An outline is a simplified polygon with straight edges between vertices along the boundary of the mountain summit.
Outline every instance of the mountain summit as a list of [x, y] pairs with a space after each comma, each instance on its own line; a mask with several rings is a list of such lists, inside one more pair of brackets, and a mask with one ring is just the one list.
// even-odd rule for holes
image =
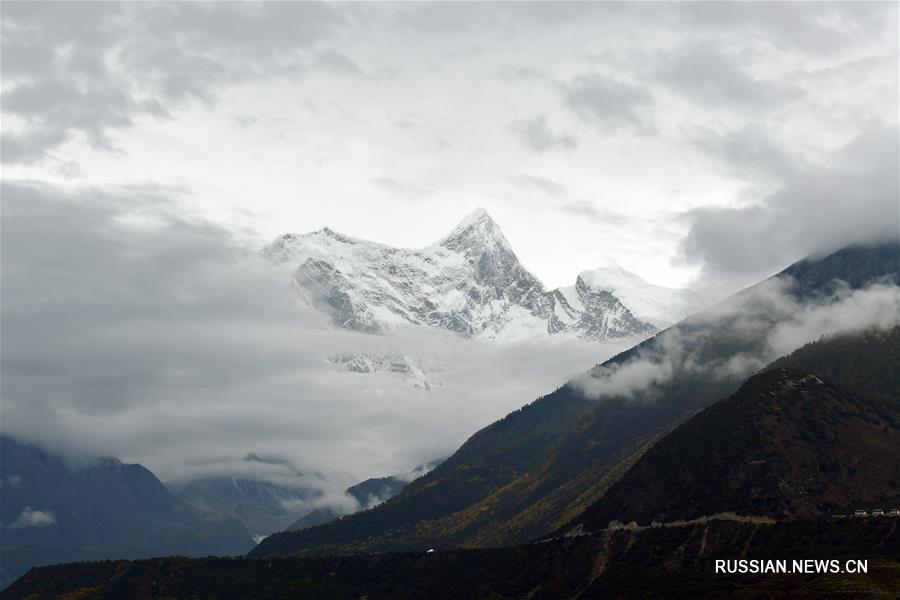
[[479, 207], [463, 219], [448, 235], [437, 243], [448, 250], [459, 252], [476, 252], [480, 250], [504, 250], [513, 254], [512, 248], [502, 232], [498, 224], [492, 218], [485, 209]]
[[[596, 340], [649, 336], [668, 321], [651, 310], [646, 318], [638, 317], [614, 290], [622, 285], [604, 286], [598, 277], [579, 278], [575, 286], [549, 290], [523, 266], [497, 224], [482, 207], [467, 215], [449, 234], [423, 249], [402, 249], [354, 238], [324, 228], [309, 234], [284, 234], [262, 250], [263, 257], [286, 273], [298, 295], [316, 309], [326, 314], [335, 326], [370, 333], [387, 333], [399, 326], [417, 325], [449, 330], [465, 337], [504, 342], [561, 334]], [[660, 293], [642, 295], [633, 284], [629, 292], [632, 298], [659, 297]]]

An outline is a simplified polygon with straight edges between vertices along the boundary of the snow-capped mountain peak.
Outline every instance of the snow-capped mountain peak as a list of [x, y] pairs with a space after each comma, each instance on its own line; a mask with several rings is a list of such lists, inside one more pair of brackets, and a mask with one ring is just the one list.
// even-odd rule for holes
[[686, 289], [670, 288], [649, 283], [639, 276], [619, 266], [608, 266], [581, 272], [578, 276], [587, 286], [595, 290], [610, 292], [620, 299], [632, 312], [637, 318], [650, 322], [658, 328], [663, 328], [702, 308], [701, 298], [696, 294]]
[[522, 266], [500, 227], [482, 207], [465, 217], [448, 235], [423, 249], [402, 249], [355, 238], [325, 228], [306, 234], [285, 234], [263, 249], [262, 256], [285, 272], [300, 297], [329, 317], [335, 326], [371, 333], [387, 333], [399, 326], [417, 325], [449, 330], [464, 336], [496, 341], [507, 341], [564, 333], [590, 339], [604, 339], [651, 335], [659, 325], [659, 311], [648, 311], [654, 322], [642, 318], [620, 295], [619, 290], [636, 298], [631, 301], [643, 311], [639, 295], [630, 293], [651, 285], [624, 271], [608, 276], [599, 271], [583, 272], [574, 286], [548, 291], [535, 276]]
[[502, 250], [512, 253], [512, 249], [502, 232], [498, 224], [493, 220], [485, 209], [479, 207], [467, 216], [446, 236], [439, 241], [436, 245], [455, 251], [467, 253], [480, 252], [487, 250]]

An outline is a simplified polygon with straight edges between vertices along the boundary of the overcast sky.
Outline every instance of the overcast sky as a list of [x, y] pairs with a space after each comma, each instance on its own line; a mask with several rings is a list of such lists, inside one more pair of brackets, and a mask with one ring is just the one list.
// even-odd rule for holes
[[[282, 233], [330, 229], [406, 248], [431, 244], [478, 205], [491, 212], [523, 262], [549, 286], [571, 285], [580, 270], [619, 264], [658, 284], [695, 287], [712, 298], [760, 280], [807, 254], [898, 235], [898, 12], [897, 3], [357, 3], [2, 3], [2, 177], [3, 431], [50, 445], [142, 461], [166, 479], [252, 467], [243, 458], [249, 452], [285, 457], [306, 473], [324, 472], [333, 492], [367, 476], [399, 472], [451, 452], [477, 429], [627, 346], [545, 341], [501, 350], [426, 330], [388, 338], [331, 330], [289, 299], [282, 284], [234, 258]], [[362, 350], [377, 353], [405, 352], [432, 366], [438, 386], [426, 393], [393, 376], [339, 374], [324, 360], [329, 353]]]
[[49, 180], [63, 186], [157, 186], [180, 198], [187, 214], [204, 216], [250, 240], [264, 241], [287, 231], [304, 232], [323, 227], [394, 245], [416, 247], [435, 241], [476, 206], [484, 206], [500, 224], [524, 263], [550, 286], [571, 284], [578, 271], [612, 263], [624, 266], [659, 284], [714, 286], [719, 294], [753, 282], [813, 250], [897, 231], [898, 16], [896, 3], [417, 3], [129, 4], [68, 2], [3, 4], [3, 178]]

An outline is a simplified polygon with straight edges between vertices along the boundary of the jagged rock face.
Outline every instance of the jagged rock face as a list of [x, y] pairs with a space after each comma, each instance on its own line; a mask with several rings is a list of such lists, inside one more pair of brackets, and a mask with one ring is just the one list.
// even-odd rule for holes
[[593, 287], [586, 282], [585, 278], [578, 276], [575, 287], [556, 290], [566, 303], [569, 310], [565, 313], [575, 319], [570, 324], [560, 321], [563, 329], [570, 328], [575, 330], [583, 337], [591, 339], [602, 339], [626, 337], [632, 335], [651, 335], [656, 331], [652, 324], [637, 319], [627, 307], [610, 291]]
[[542, 283], [522, 266], [499, 227], [482, 208], [465, 218], [447, 237], [425, 248], [413, 250], [395, 248], [346, 236], [326, 228], [306, 235], [286, 234], [262, 251], [269, 262], [289, 270], [297, 294], [328, 316], [336, 326], [368, 333], [385, 333], [401, 325], [420, 325], [449, 330], [466, 337], [503, 341], [566, 333], [589, 339], [604, 339], [653, 334], [656, 330], [652, 323], [636, 318], [615, 294], [580, 278], [574, 287], [546, 291]]
[[626, 306], [638, 320], [649, 322], [660, 330], [703, 308], [703, 299], [691, 290], [670, 288], [652, 284], [623, 268], [614, 266], [596, 269], [582, 272], [579, 276], [590, 289], [608, 291]]

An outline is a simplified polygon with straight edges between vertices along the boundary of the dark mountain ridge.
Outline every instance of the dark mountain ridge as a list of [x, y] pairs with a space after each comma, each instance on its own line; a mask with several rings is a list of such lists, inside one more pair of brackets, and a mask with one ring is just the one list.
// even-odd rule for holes
[[613, 521], [643, 525], [695, 519], [720, 513], [770, 517], [778, 520], [829, 516], [858, 508], [900, 505], [900, 414], [867, 399], [846, 392], [811, 373], [780, 367], [752, 376], [735, 394], [699, 413], [658, 442], [602, 498], [571, 524], [587, 530], [601, 530]]

